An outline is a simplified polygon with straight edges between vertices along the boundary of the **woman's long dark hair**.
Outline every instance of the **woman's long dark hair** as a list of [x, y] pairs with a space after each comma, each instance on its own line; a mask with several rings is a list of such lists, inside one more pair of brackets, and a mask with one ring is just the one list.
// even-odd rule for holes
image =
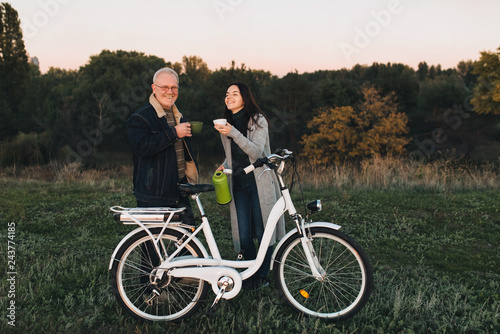
[[[249, 121], [252, 120], [252, 124], [259, 126], [257, 122], [259, 115], [264, 116], [267, 120], [267, 118], [263, 113], [260, 108], [255, 101], [253, 96], [250, 90], [247, 85], [239, 82], [235, 82], [228, 85], [226, 91], [230, 87], [234, 85], [238, 87], [243, 100], [244, 105], [243, 109], [245, 113], [245, 124], [249, 124]], [[226, 118], [230, 124], [234, 124], [233, 119], [233, 111], [229, 110], [226, 105], [224, 114]]]

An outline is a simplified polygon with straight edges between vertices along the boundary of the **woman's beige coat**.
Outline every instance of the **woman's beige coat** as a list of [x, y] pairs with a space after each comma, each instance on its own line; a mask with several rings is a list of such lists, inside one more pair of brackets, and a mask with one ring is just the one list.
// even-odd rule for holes
[[[221, 134], [221, 138], [225, 153], [226, 158], [223, 164], [225, 168], [232, 169], [232, 160], [231, 143], [229, 137], [247, 154], [251, 163], [255, 162], [257, 159], [271, 154], [270, 149], [270, 145], [268, 123], [264, 116], [260, 115], [257, 120], [257, 124], [252, 124], [248, 131], [246, 137], [233, 126], [227, 136]], [[267, 171], [262, 174], [266, 166], [254, 169], [254, 174], [257, 187], [264, 225], [266, 224], [272, 208], [276, 202], [281, 196], [278, 181], [273, 171]], [[238, 253], [240, 249], [237, 214], [233, 200], [230, 204], [232, 235], [235, 249]], [[282, 238], [285, 234], [285, 225], [284, 218], [281, 217], [276, 228], [271, 241], [271, 245]], [[231, 194], [233, 198], [232, 179], [231, 175], [228, 175]], [[250, 120], [249, 125], [253, 122]]]

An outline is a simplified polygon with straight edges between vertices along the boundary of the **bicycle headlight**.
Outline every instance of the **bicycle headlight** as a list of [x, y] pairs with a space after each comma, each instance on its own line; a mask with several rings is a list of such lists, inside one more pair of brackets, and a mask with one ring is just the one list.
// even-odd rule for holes
[[322, 207], [321, 200], [316, 200], [314, 201], [313, 201], [308, 204], [307, 205], [308, 210], [310, 210], [312, 212], [317, 212], [322, 210]]

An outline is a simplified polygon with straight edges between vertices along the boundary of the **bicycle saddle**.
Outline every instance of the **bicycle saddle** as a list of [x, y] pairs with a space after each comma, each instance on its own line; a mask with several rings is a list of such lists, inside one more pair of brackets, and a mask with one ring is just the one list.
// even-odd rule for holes
[[179, 184], [179, 187], [178, 185], [180, 191], [189, 195], [193, 195], [204, 192], [212, 191], [216, 190], [212, 184], [196, 184], [186, 183], [184, 184]]

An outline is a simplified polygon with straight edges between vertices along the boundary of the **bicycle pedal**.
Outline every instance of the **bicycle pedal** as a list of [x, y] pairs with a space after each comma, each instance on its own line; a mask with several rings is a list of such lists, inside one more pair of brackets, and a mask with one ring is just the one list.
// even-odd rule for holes
[[220, 278], [218, 282], [219, 290], [219, 291], [215, 299], [208, 312], [208, 314], [213, 314], [215, 310], [216, 306], [226, 291], [231, 291], [234, 286], [234, 282], [233, 279], [227, 276], [225, 276]]
[[145, 299], [145, 303], [149, 306], [151, 306], [153, 305], [153, 301], [159, 297], [160, 296], [160, 292], [155, 288], [153, 289], [152, 290], [153, 293], [152, 293], [151, 297], [146, 300]]

